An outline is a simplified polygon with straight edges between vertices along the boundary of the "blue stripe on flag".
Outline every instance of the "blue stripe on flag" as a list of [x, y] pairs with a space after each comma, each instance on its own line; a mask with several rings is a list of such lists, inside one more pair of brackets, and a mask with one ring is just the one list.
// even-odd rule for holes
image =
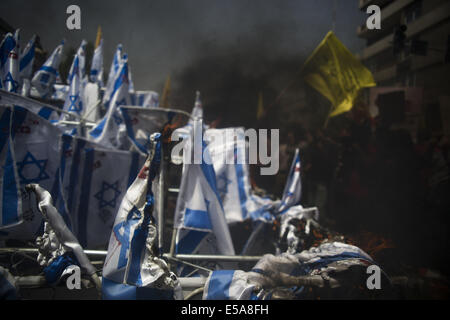
[[92, 130], [88, 133], [94, 138], [98, 138], [102, 133], [107, 120], [105, 116], [98, 125]]
[[43, 107], [39, 110], [38, 115], [47, 120], [49, 119], [51, 114], [54, 111], [51, 108], [47, 107]]
[[22, 56], [21, 60], [20, 58], [20, 63], [19, 70], [22, 71], [31, 61], [34, 57], [35, 53], [35, 48], [34, 50], [35, 45], [34, 42], [32, 46], [25, 56]]
[[193, 230], [189, 230], [185, 236], [176, 244], [176, 253], [184, 254], [188, 254], [194, 252], [195, 248], [196, 249], [203, 239], [203, 238], [209, 234], [209, 232], [199, 231]]
[[212, 227], [209, 216], [207, 211], [199, 210], [194, 210], [187, 208], [186, 208], [184, 217], [184, 221], [183, 225], [186, 227], [196, 228], [201, 229], [212, 230]]
[[213, 272], [210, 277], [208, 289], [207, 300], [230, 300], [229, 293], [230, 285], [231, 285], [235, 271], [233, 270], [219, 270]]
[[94, 162], [94, 149], [86, 149], [85, 158], [85, 163], [82, 178], [82, 185], [80, 197], [80, 201], [78, 213], [78, 236], [81, 246], [85, 247], [87, 244], [87, 225], [89, 205], [90, 192], [92, 173]]
[[[242, 164], [239, 164], [239, 161], [235, 161], [238, 162], [235, 164], [237, 181], [238, 183], [238, 191], [242, 213], [243, 220], [244, 218], [245, 220], [248, 214], [246, 205], [247, 201], [247, 197], [244, 185], [244, 172]], [[235, 146], [234, 151], [235, 159], [237, 159], [237, 149]]]
[[39, 70], [45, 71], [55, 75], [55, 76], [57, 75], [57, 71], [53, 68], [49, 66], [42, 66]]

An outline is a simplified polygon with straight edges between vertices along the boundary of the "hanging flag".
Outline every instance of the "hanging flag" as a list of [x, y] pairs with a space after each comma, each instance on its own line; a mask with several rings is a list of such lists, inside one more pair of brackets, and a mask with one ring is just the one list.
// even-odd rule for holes
[[21, 79], [31, 79], [33, 69], [33, 65], [35, 56], [35, 49], [36, 35], [33, 35], [33, 36], [29, 41], [27, 45], [24, 49], [20, 56], [20, 63], [19, 67], [20, 75]]
[[260, 120], [264, 115], [263, 97], [263, 96], [262, 92], [259, 92], [258, 97], [257, 115], [257, 120]]
[[[7, 226], [15, 225], [22, 222], [22, 198], [20, 188], [19, 176], [17, 170], [13, 139], [15, 134], [15, 129], [23, 120], [14, 116], [13, 108], [0, 106], [0, 165], [2, 169], [0, 177], [0, 200], [1, 206], [0, 225], [0, 229]], [[0, 236], [4, 234], [4, 232], [0, 232]]]
[[103, 98], [103, 103], [108, 109], [109, 103], [113, 96], [115, 80], [120, 68], [122, 61], [122, 46], [123, 45], [119, 44], [114, 55], [111, 65], [105, 90]]
[[161, 101], [161, 107], [164, 108], [169, 108], [169, 104], [170, 88], [171, 84], [170, 75], [169, 75], [166, 80], [163, 90]]
[[63, 135], [64, 156], [61, 165], [66, 171], [62, 180], [62, 190], [70, 217], [72, 230], [83, 247], [88, 248], [106, 247], [110, 236], [116, 213], [120, 206], [121, 201], [136, 175], [144, 162], [144, 158], [139, 153], [105, 149], [100, 146], [81, 138], [76, 138], [69, 135]]
[[101, 88], [103, 85], [103, 39], [101, 39], [98, 46], [96, 48], [93, 55], [90, 73], [90, 81], [96, 83], [98, 83]]
[[19, 29], [15, 32], [14, 36], [10, 33], [6, 34], [4, 41], [1, 46], [0, 51], [1, 49], [0, 68], [1, 72], [2, 88], [7, 91], [17, 93], [19, 92], [20, 82], [19, 64], [20, 46], [20, 41], [19, 34], [20, 30]]
[[303, 71], [306, 82], [331, 101], [333, 108], [328, 117], [332, 117], [351, 110], [361, 88], [376, 86], [372, 73], [338, 40], [334, 33], [330, 31], [315, 50], [305, 63]]
[[161, 149], [160, 134], [154, 134], [151, 139], [152, 147], [143, 167], [130, 187], [122, 201], [115, 220], [109, 243], [107, 256], [103, 268], [102, 289], [103, 299], [168, 299], [179, 298], [180, 288], [177, 278], [169, 269], [165, 261], [158, 257], [157, 228], [153, 214], [154, 198], [152, 187], [152, 182], [158, 174], [161, 158]]
[[300, 203], [302, 187], [301, 184], [301, 166], [299, 150], [298, 147], [295, 152], [294, 158], [292, 163], [288, 177], [283, 193], [282, 198], [277, 210], [280, 214], [284, 212], [291, 207], [296, 205]]
[[[179, 195], [178, 196], [174, 220], [174, 225], [177, 229], [175, 253], [208, 254], [213, 254], [234, 255], [235, 251], [233, 245], [226, 220], [224, 211], [217, 188], [215, 173], [212, 165], [207, 164], [207, 161], [201, 161], [201, 164], [184, 164]], [[196, 143], [203, 143], [202, 132], [202, 120], [195, 120], [192, 130], [194, 139], [193, 138], [192, 145]], [[191, 150], [194, 161], [197, 156], [196, 146]], [[199, 150], [208, 157], [207, 152], [204, 145]], [[198, 142], [197, 136], [201, 137]]]
[[[18, 226], [3, 230], [6, 234], [0, 234], [6, 238], [32, 240], [41, 229], [42, 218], [36, 214], [32, 207], [25, 208], [26, 201], [14, 195], [28, 183], [37, 183], [54, 194], [58, 194], [58, 186], [60, 150], [58, 140], [61, 134], [59, 129], [38, 115], [20, 106], [13, 107], [0, 107], [0, 110], [4, 110], [2, 114], [2, 128], [8, 117], [11, 118], [9, 135], [4, 133], [1, 146], [2, 162], [0, 166], [10, 168], [2, 172], [3, 188], [3, 207], [2, 212], [3, 226], [21, 222]], [[20, 205], [23, 209], [14, 215], [14, 210], [20, 209]], [[9, 183], [9, 187], [5, 190], [5, 183]], [[5, 142], [4, 137], [10, 137]], [[16, 179], [17, 183], [12, 182]]]
[[119, 107], [123, 105], [130, 105], [130, 98], [128, 88], [128, 60], [122, 60], [119, 71], [116, 76], [109, 106], [107, 112], [101, 121], [89, 132], [88, 137], [91, 140], [108, 148], [122, 148], [128, 141], [126, 128], [121, 111]]
[[51, 94], [52, 88], [55, 83], [60, 62], [64, 45], [64, 40], [55, 50], [54, 50], [52, 54], [47, 60], [44, 64], [35, 74], [31, 82], [32, 86], [37, 90], [37, 93], [40, 98], [46, 98]]

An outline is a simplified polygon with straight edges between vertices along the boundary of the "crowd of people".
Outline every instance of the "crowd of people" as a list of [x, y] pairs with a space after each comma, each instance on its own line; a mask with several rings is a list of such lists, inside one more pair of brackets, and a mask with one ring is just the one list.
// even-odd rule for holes
[[401, 255], [410, 262], [430, 266], [439, 267], [447, 265], [448, 239], [448, 217], [450, 205], [450, 180], [450, 145], [447, 136], [426, 134], [425, 130], [420, 130], [416, 137], [388, 115], [381, 114], [375, 118], [370, 117], [365, 108], [355, 107], [352, 111], [330, 121], [327, 127], [314, 130], [306, 130], [296, 126], [282, 132], [280, 144], [280, 170], [273, 182], [268, 178], [261, 179], [262, 188], [273, 191], [275, 195], [281, 195], [295, 150], [300, 148], [302, 181], [302, 206], [319, 206], [321, 221], [337, 230], [348, 234], [369, 231], [382, 235], [393, 241]]

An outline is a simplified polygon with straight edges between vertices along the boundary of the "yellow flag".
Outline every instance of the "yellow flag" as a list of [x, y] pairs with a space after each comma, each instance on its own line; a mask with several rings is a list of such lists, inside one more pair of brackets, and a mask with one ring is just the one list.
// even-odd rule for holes
[[263, 117], [264, 113], [263, 98], [262, 92], [259, 92], [258, 97], [257, 115], [257, 120], [259, 120]]
[[98, 26], [97, 34], [96, 38], [95, 47], [96, 49], [100, 44], [100, 43], [102, 36], [102, 31], [100, 26]]
[[164, 108], [168, 108], [169, 106], [170, 85], [170, 75], [169, 75], [166, 80], [162, 95], [161, 102], [161, 107]]
[[332, 117], [351, 110], [361, 88], [376, 86], [372, 73], [356, 58], [352, 54], [339, 40], [334, 33], [330, 31], [315, 50], [305, 63], [303, 70], [306, 82], [331, 101], [333, 108], [328, 117]]

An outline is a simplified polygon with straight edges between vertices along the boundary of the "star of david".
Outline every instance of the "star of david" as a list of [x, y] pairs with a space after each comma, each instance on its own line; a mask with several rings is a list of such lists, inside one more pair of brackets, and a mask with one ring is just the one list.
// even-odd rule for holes
[[[18, 169], [18, 173], [21, 181], [20, 182], [21, 184], [38, 183], [42, 180], [48, 179], [50, 177], [49, 176], [45, 171], [48, 159], [38, 160], [29, 152], [27, 152], [27, 153], [22, 161], [23, 162], [17, 162]], [[39, 172], [35, 177], [29, 178], [24, 177], [23, 172], [23, 171], [27, 165], [32, 165], [36, 166], [39, 170]]]
[[76, 103], [79, 98], [79, 96], [77, 95], [70, 95], [69, 97], [70, 101], [70, 105], [68, 111], [79, 113], [81, 112], [83, 107], [82, 104], [81, 99], [79, 102], [77, 107], [77, 103]]
[[218, 191], [220, 195], [221, 198], [223, 198], [228, 191], [228, 184], [232, 183], [231, 182], [231, 180], [227, 179], [227, 172], [228, 171], [224, 170], [221, 175], [218, 176]]
[[11, 82], [12, 86], [11, 92], [13, 92], [17, 93], [18, 87], [18, 83], [19, 82], [15, 81], [10, 72], [8, 72], [7, 76], [6, 76], [4, 81], [5, 83], [10, 82]]
[[[115, 209], [117, 200], [120, 195], [121, 191], [117, 188], [119, 188], [119, 181], [118, 179], [115, 183], [111, 184], [110, 184], [105, 181], [102, 182], [102, 187], [94, 196], [98, 201], [99, 199], [99, 209], [102, 209], [108, 206], [109, 206], [114, 209]], [[112, 190], [113, 194], [111, 196], [111, 192], [109, 192], [109, 197], [107, 197], [107, 192], [108, 190]]]

